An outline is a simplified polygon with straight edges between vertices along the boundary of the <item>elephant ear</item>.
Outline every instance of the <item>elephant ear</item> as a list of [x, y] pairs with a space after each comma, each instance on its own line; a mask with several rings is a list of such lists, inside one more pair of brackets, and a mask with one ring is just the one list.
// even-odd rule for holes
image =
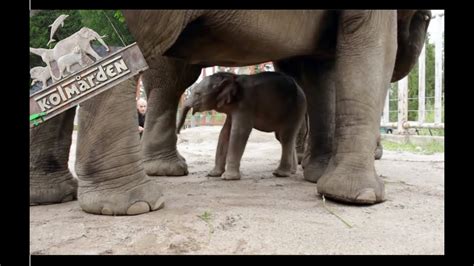
[[227, 104], [230, 104], [239, 100], [238, 98], [239, 96], [240, 87], [238, 83], [235, 81], [236, 77], [237, 76], [234, 75], [230, 76], [224, 76], [222, 81], [217, 85], [217, 89], [218, 93], [217, 98], [217, 108], [219, 108]]

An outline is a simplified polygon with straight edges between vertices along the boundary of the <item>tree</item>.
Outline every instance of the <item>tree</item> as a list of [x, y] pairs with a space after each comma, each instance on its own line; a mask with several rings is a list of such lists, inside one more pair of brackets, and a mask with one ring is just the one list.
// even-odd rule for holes
[[116, 10], [79, 10], [82, 19], [81, 21], [83, 25], [92, 29], [93, 29], [101, 35], [107, 35], [106, 40], [106, 44], [113, 46], [125, 46], [130, 44], [134, 42], [132, 35], [130, 34], [126, 25], [125, 20], [123, 16], [120, 11]]
[[[123, 42], [127, 45], [132, 43], [134, 40], [127, 27], [122, 12], [117, 10], [42, 10], [30, 17], [30, 47], [41, 48], [53, 48], [56, 43], [78, 31], [83, 27], [88, 27], [96, 31], [101, 35], [107, 35], [105, 42], [111, 46], [124, 46]], [[49, 40], [51, 27], [47, 27], [54, 22], [54, 20], [62, 14], [70, 15], [64, 20], [64, 27], [60, 27], [56, 32], [54, 37], [55, 41], [48, 47], [47, 44]], [[39, 56], [30, 53], [30, 68], [36, 66], [45, 65]]]
[[[81, 18], [77, 10], [41, 10], [31, 17], [30, 18], [30, 47], [37, 48], [53, 48], [57, 41], [65, 38], [78, 31], [82, 27], [81, 22]], [[64, 22], [64, 27], [58, 28], [53, 39], [57, 40], [48, 47], [47, 44], [50, 38], [50, 33], [51, 27], [47, 27], [52, 24], [61, 14], [69, 15]], [[40, 57], [30, 53], [30, 68], [37, 66], [45, 66]]]

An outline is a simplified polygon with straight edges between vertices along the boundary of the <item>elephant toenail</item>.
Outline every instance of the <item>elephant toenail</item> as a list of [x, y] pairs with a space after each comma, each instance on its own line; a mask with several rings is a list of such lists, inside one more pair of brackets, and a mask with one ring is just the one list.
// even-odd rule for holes
[[148, 203], [146, 202], [140, 201], [142, 202], [137, 202], [130, 206], [127, 211], [127, 215], [134, 215], [143, 213], [148, 212], [150, 211], [150, 207]]
[[111, 209], [104, 207], [101, 212], [103, 215], [113, 215], [113, 211]]
[[376, 197], [375, 193], [373, 189], [363, 189], [356, 197], [356, 201], [361, 202], [368, 203], [372, 203], [376, 202]]
[[164, 199], [163, 197], [160, 197], [156, 202], [152, 208], [153, 211], [156, 210], [163, 208], [165, 204]]

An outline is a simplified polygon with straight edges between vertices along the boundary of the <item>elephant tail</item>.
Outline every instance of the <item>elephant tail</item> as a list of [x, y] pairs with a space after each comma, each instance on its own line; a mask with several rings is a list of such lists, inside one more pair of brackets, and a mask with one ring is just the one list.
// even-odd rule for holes
[[418, 58], [420, 54], [426, 39], [427, 28], [431, 19], [431, 11], [427, 10], [398, 10], [397, 15], [397, 38], [398, 46], [395, 65], [392, 77], [391, 82], [395, 82], [408, 75], [411, 70], [417, 62]]

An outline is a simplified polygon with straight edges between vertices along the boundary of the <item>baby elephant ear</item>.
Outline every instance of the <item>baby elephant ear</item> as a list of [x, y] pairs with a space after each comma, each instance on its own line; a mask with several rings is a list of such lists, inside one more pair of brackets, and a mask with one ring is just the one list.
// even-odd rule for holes
[[225, 77], [217, 87], [217, 89], [219, 92], [217, 98], [217, 107], [219, 108], [227, 104], [233, 103], [234, 102], [238, 100], [239, 86], [235, 80], [236, 76], [232, 76], [230, 77]]

